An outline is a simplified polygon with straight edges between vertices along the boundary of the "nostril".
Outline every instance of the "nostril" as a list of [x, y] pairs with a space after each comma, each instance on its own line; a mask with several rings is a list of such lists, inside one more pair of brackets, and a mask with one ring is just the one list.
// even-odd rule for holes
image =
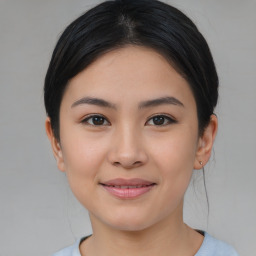
[[118, 162], [114, 162], [113, 165], [115, 166], [119, 166], [121, 164]]
[[137, 150], [129, 149], [118, 149], [114, 148], [108, 151], [107, 158], [108, 162], [111, 163], [112, 166], [119, 167], [121, 166], [127, 169], [138, 167], [145, 164], [146, 163], [148, 159], [148, 155], [146, 153], [143, 148], [138, 148]]
[[128, 164], [128, 163], [113, 162], [113, 165], [118, 167], [119, 166], [121, 165], [125, 167], [126, 168], [130, 168], [139, 166], [143, 163], [140, 161], [136, 161], [136, 162]]

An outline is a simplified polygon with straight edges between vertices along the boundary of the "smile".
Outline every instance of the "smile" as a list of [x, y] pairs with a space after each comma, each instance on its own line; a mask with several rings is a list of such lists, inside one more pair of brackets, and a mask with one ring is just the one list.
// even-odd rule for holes
[[149, 185], [142, 185], [128, 186], [127, 185], [125, 186], [119, 185], [121, 186], [113, 185], [105, 185], [105, 186], [118, 188], [125, 189], [142, 188], [141, 187], [151, 186]]
[[137, 198], [150, 191], [156, 184], [145, 180], [139, 179], [128, 179], [130, 180], [122, 179], [115, 179], [100, 184], [107, 192], [116, 197], [120, 199], [132, 199]]

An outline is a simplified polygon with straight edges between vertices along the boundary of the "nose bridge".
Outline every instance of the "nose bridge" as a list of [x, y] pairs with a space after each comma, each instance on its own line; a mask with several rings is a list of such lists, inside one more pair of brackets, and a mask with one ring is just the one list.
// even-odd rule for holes
[[141, 132], [134, 124], [124, 123], [116, 128], [113, 134], [113, 140], [112, 149], [109, 156], [112, 164], [116, 165], [120, 165], [126, 168], [131, 168], [142, 165], [147, 159], [146, 153], [142, 141], [142, 136]]
[[123, 124], [122, 128], [121, 126], [117, 134], [118, 142], [119, 140], [118, 145], [120, 152], [123, 152], [123, 154], [126, 154], [134, 152], [138, 149], [138, 145], [139, 135], [138, 137], [139, 132], [140, 131], [136, 130], [134, 126], [126, 124]]

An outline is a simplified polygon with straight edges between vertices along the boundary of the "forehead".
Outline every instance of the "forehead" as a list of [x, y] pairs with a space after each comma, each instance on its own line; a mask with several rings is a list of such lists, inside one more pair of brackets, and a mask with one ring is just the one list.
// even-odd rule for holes
[[133, 101], [142, 97], [146, 98], [161, 97], [167, 94], [175, 94], [168, 96], [184, 97], [182, 96], [192, 97], [193, 102], [193, 96], [189, 85], [185, 79], [178, 73], [162, 55], [152, 49], [138, 46], [126, 46], [126, 47], [114, 50], [104, 54], [72, 79], [71, 79], [64, 95], [64, 99], [67, 96], [77, 99], [82, 96], [97, 96], [110, 98], [116, 102], [121, 99], [133, 98]]

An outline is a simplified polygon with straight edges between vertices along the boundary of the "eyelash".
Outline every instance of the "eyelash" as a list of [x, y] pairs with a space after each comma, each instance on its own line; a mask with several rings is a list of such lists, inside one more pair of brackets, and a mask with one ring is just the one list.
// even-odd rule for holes
[[[161, 114], [157, 114], [159, 115], [155, 115], [150, 118], [146, 123], [147, 123], [151, 120], [153, 120], [153, 118], [160, 117], [165, 119], [166, 121], [167, 119], [167, 125], [166, 122], [163, 122], [166, 124], [154, 125], [154, 124], [151, 126], [157, 126], [161, 127], [176, 123], [178, 122], [173, 118], [167, 115]], [[97, 125], [88, 123], [88, 119], [89, 120], [96, 117], [101, 118], [103, 118], [105, 123], [106, 120], [109, 123], [105, 117], [101, 115], [91, 115], [87, 117], [81, 121], [83, 124], [91, 126], [104, 126], [104, 124], [100, 125]]]

